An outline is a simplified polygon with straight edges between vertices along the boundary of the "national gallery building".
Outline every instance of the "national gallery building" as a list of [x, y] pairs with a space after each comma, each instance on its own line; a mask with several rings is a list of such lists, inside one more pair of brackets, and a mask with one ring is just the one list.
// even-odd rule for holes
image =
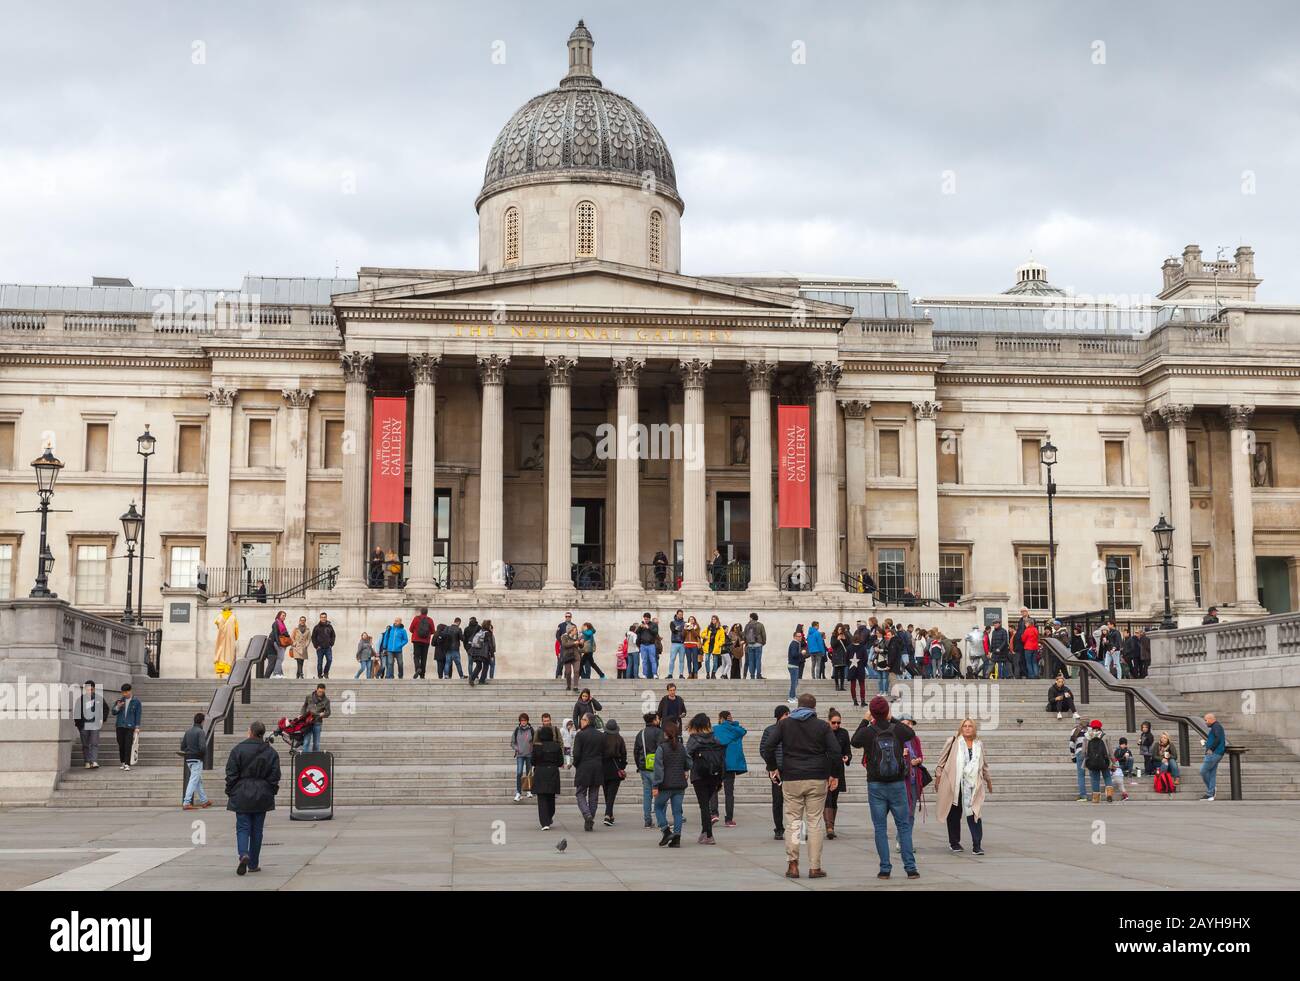
[[[123, 511], [145, 504], [143, 610], [201, 652], [172, 672], [205, 674], [214, 606], [265, 585], [270, 607], [238, 606], [248, 633], [263, 632], [277, 606], [296, 616], [329, 609], [348, 655], [359, 633], [427, 604], [435, 617], [491, 615], [504, 661], [518, 651], [522, 672], [549, 672], [554, 625], [567, 609], [597, 624], [606, 654], [642, 609], [736, 619], [760, 610], [778, 651], [794, 622], [856, 620], [873, 605], [910, 621], [962, 633], [992, 613], [1116, 610], [1122, 618], [1157, 620], [1165, 602], [1160, 553], [1151, 529], [1163, 515], [1174, 528], [1169, 563], [1171, 602], [1182, 619], [1300, 609], [1300, 304], [1260, 304], [1253, 250], [1210, 260], [1195, 245], [1153, 267], [1150, 301], [1131, 305], [1064, 293], [1032, 260], [984, 295], [914, 297], [890, 279], [688, 275], [680, 267], [684, 200], [667, 144], [643, 111], [593, 74], [591, 33], [578, 24], [559, 85], [519, 107], [490, 148], [478, 197], [479, 253], [475, 269], [361, 268], [355, 279], [248, 278], [230, 291], [149, 289], [107, 279], [88, 286], [0, 286], [0, 596], [26, 596], [38, 572], [40, 521], [32, 462], [47, 446], [62, 463], [47, 522], [51, 589], [81, 608], [120, 616], [128, 587]], [[810, 527], [781, 527], [782, 494], [806, 493]], [[807, 430], [783, 433], [780, 409], [806, 407]], [[783, 478], [796, 440], [801, 488]], [[149, 458], [136, 451], [146, 428], [155, 441]]]

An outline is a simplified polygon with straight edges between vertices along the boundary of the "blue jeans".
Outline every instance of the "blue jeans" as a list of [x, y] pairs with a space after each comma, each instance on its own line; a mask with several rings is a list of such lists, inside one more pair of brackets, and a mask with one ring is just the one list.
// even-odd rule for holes
[[652, 678], [657, 675], [657, 658], [655, 646], [652, 644], [640, 644], [639, 649], [641, 668], [641, 674], [643, 678]]
[[704, 668], [707, 676], [716, 673], [720, 665], [720, 658], [718, 654], [706, 653], [704, 659]]
[[1083, 757], [1081, 753], [1076, 756], [1077, 785], [1078, 797], [1082, 797], [1086, 796], [1085, 771], [1083, 764]]
[[466, 677], [462, 667], [461, 658], [459, 649], [448, 652], [445, 661], [445, 677], [449, 679], [452, 677], [453, 666], [458, 677], [462, 679]]
[[1104, 778], [1108, 776], [1108, 771], [1093, 770], [1089, 770], [1090, 778], [1089, 777], [1090, 788], [1093, 793], [1098, 793], [1101, 791]]
[[321, 723], [313, 723], [304, 735], [303, 748], [303, 752], [319, 751], [320, 745]]
[[392, 655], [388, 652], [381, 652], [380, 659], [380, 678], [393, 678]]
[[760, 677], [762, 673], [762, 664], [763, 646], [755, 644], [747, 644], [745, 653], [746, 659], [746, 663], [745, 668], [748, 673], [747, 677], [754, 678]]
[[358, 670], [354, 676], [354, 679], [359, 678], [364, 674], [367, 679], [371, 678], [372, 674], [372, 660], [369, 658], [359, 664]]
[[516, 794], [522, 793], [522, 779], [525, 773], [531, 772], [531, 761], [529, 757], [524, 756], [520, 756], [516, 758]]
[[1205, 784], [1207, 794], [1214, 797], [1216, 790], [1217, 768], [1223, 756], [1223, 752], [1215, 753], [1206, 752], [1204, 760], [1200, 769], [1200, 774]]
[[1107, 652], [1104, 659], [1104, 665], [1107, 671], [1109, 671], [1117, 678], [1122, 678], [1122, 673], [1120, 652], [1112, 650]]
[[250, 868], [260, 868], [260, 850], [262, 845], [263, 831], [266, 812], [248, 813], [239, 812], [236, 816], [237, 851], [240, 857], [248, 856]]
[[1026, 677], [1033, 680], [1037, 680], [1039, 676], [1038, 665], [1038, 660], [1039, 652], [1036, 650], [1026, 650], [1024, 658], [1025, 658]]
[[327, 674], [332, 664], [332, 647], [323, 647], [316, 650], [317, 662], [317, 677], [322, 677]]
[[668, 823], [666, 811], [670, 802], [672, 806], [673, 821], [672, 825], [673, 835], [680, 835], [683, 823], [683, 802], [684, 790], [680, 789], [667, 791], [661, 789], [658, 795], [654, 799], [654, 808], [658, 827], [661, 831], [667, 829]]
[[797, 695], [797, 686], [799, 678], [800, 667], [793, 665], [788, 665], [788, 670], [790, 677], [789, 699], [795, 699]]
[[887, 820], [889, 814], [893, 814], [905, 870], [909, 872], [915, 870], [916, 866], [912, 843], [912, 823], [908, 805], [905, 781], [900, 780], [891, 782], [868, 782], [868, 799], [873, 826], [875, 843], [881, 872], [888, 873], [892, 871], [890, 855]]
[[687, 666], [684, 645], [680, 642], [675, 642], [670, 645], [670, 657], [667, 677], [671, 677], [676, 669], [678, 673], [685, 673]]
[[653, 772], [649, 771], [639, 771], [642, 784], [643, 800], [643, 817], [646, 822], [652, 821], [652, 806], [654, 799], [652, 791]]
[[186, 765], [190, 774], [183, 800], [183, 804], [190, 804], [196, 793], [200, 804], [207, 803], [208, 799], [202, 783], [203, 762], [199, 760], [187, 760]]
[[890, 690], [889, 671], [877, 671], [876, 675], [878, 686], [878, 693], [888, 695]]

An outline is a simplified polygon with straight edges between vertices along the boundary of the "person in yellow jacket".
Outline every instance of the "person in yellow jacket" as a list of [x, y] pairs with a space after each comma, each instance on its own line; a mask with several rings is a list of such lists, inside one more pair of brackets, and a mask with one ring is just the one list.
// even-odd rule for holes
[[716, 678], [721, 662], [721, 658], [727, 644], [727, 630], [721, 623], [718, 615], [713, 615], [702, 636], [702, 650], [705, 656], [706, 677], [711, 679]]
[[230, 606], [224, 606], [214, 624], [217, 630], [214, 667], [217, 677], [223, 678], [228, 676], [231, 672], [237, 656], [237, 643], [239, 635], [238, 622]]

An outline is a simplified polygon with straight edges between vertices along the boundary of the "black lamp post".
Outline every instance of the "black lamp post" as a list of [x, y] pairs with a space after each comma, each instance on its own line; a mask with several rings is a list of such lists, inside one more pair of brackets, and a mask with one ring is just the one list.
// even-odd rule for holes
[[1052, 477], [1052, 469], [1057, 461], [1057, 448], [1051, 443], [1050, 434], [1040, 448], [1040, 461], [1047, 469], [1047, 490], [1049, 537], [1049, 566], [1051, 611], [1052, 619], [1056, 620], [1057, 612], [1055, 584], [1054, 512], [1053, 505], [1056, 487]]
[[1152, 529], [1160, 555], [1163, 572], [1164, 598], [1164, 609], [1161, 630], [1175, 629], [1176, 625], [1172, 617], [1170, 598], [1169, 573], [1169, 561], [1172, 548], [1172, 538], [1175, 528], [1166, 521], [1165, 514], [1161, 514], [1158, 522]]
[[1115, 584], [1119, 574], [1118, 564], [1114, 556], [1109, 556], [1105, 564], [1105, 573], [1107, 586], [1108, 622], [1115, 620]]
[[36, 598], [55, 598], [56, 594], [49, 590], [48, 581], [54, 562], [53, 555], [47, 544], [47, 520], [52, 496], [59, 471], [63, 468], [64, 464], [53, 455], [52, 448], [46, 447], [45, 452], [31, 464], [36, 473], [40, 503], [39, 512], [41, 516], [40, 537], [38, 556], [38, 573], [34, 586], [29, 595]]
[[132, 610], [132, 580], [134, 564], [134, 549], [139, 537], [143, 522], [143, 518], [136, 508], [133, 500], [128, 511], [120, 517], [127, 549], [127, 569], [126, 598], [124, 613], [120, 621], [131, 626], [137, 622]]
[[156, 449], [156, 438], [149, 433], [149, 424], [146, 424], [145, 432], [137, 438], [137, 452], [143, 459], [142, 492], [139, 525], [140, 564], [136, 610], [138, 622], [143, 623], [143, 593], [145, 574], [144, 575], [146, 552], [144, 533], [147, 510], [147, 486], [149, 457], [153, 455]]

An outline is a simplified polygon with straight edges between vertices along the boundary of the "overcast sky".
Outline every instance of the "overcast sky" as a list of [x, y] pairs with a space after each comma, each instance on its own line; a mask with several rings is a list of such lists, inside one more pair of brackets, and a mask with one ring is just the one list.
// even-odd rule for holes
[[475, 198], [495, 134], [520, 104], [556, 83], [566, 68], [565, 39], [580, 15], [595, 36], [595, 74], [641, 106], [669, 143], [683, 200], [683, 271], [694, 274], [782, 270], [896, 279], [915, 294], [1001, 291], [1030, 252], [1048, 266], [1053, 283], [1083, 292], [1155, 293], [1162, 259], [1197, 241], [1209, 259], [1244, 242], [1255, 247], [1263, 301], [1300, 301], [1300, 187], [1300, 5], [1290, 2], [857, 2], [597, 2], [480, 0], [474, 3], [34, 3], [5, 0], [0, 49], [0, 282], [84, 283], [94, 274], [129, 276], [139, 286], [229, 287], [243, 275], [351, 275], [362, 265], [475, 268], [477, 261]]

